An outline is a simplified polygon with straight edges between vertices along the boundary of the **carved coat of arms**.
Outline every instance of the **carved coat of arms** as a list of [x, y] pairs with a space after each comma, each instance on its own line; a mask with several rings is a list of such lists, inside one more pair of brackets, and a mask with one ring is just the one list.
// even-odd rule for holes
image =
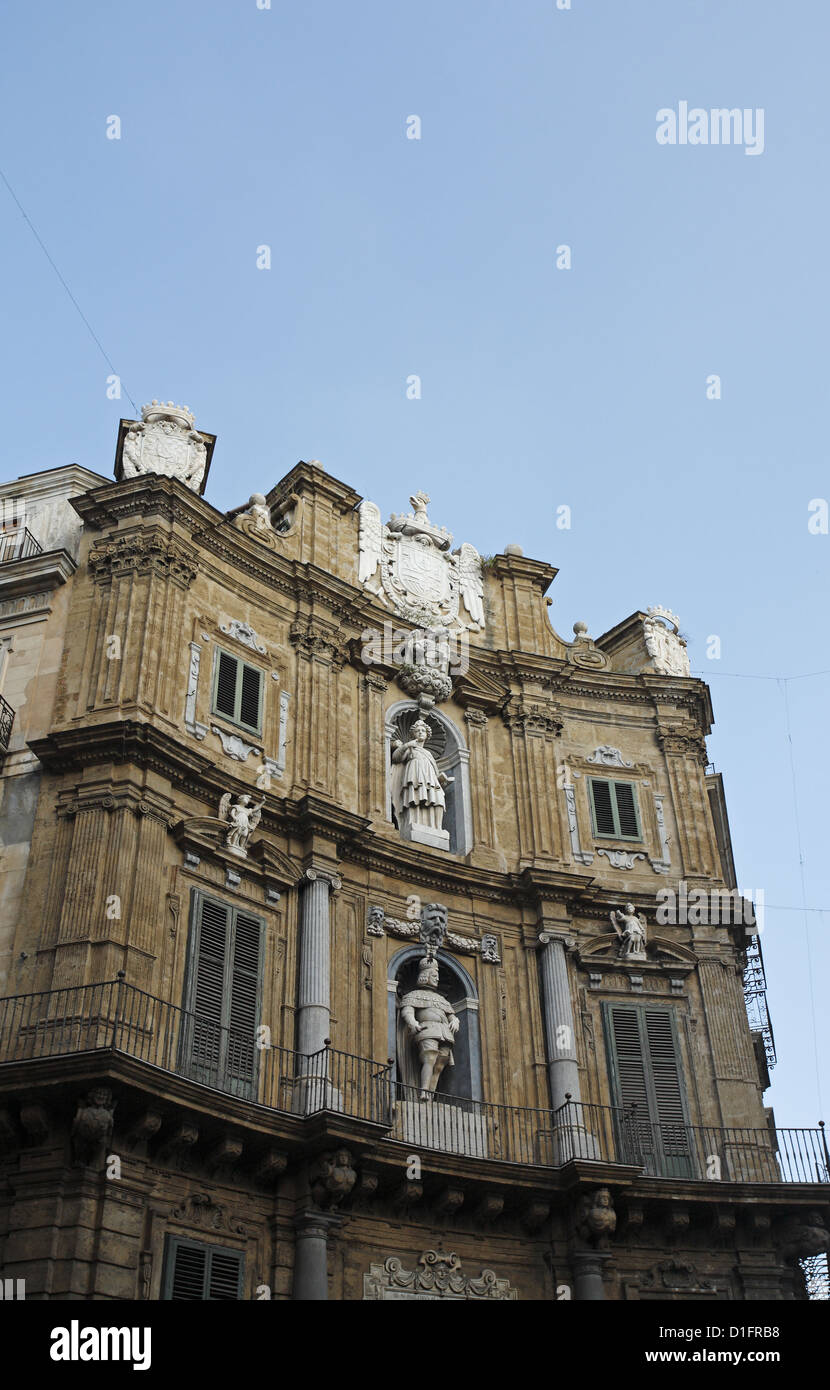
[[131, 478], [144, 474], [154, 473], [176, 478], [197, 493], [201, 491], [207, 463], [207, 450], [205, 438], [194, 427], [194, 417], [187, 407], [155, 401], [142, 407], [142, 422], [132, 422], [124, 438], [120, 462], [120, 477]]
[[425, 626], [463, 626], [476, 631], [484, 627], [482, 559], [472, 544], [465, 543], [455, 552], [451, 551], [452, 536], [445, 527], [438, 527], [429, 520], [426, 509], [431, 499], [424, 493], [418, 492], [409, 498], [414, 511], [399, 515], [393, 514], [386, 526], [382, 523], [380, 510], [373, 502], [365, 501], [360, 505], [359, 581], [388, 603], [402, 617]]

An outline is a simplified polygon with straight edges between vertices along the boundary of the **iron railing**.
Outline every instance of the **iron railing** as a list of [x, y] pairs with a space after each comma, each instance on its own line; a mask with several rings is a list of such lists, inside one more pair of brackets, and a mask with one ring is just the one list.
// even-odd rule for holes
[[311, 1055], [273, 1046], [266, 1026], [253, 1031], [227, 1027], [159, 999], [121, 980], [7, 998], [0, 1002], [0, 1064], [105, 1051], [119, 1052], [163, 1071], [275, 1111], [304, 1116], [328, 1110], [382, 1125], [389, 1139], [413, 1150], [424, 1149], [528, 1166], [557, 1168], [576, 1158], [640, 1167], [646, 1177], [724, 1182], [830, 1183], [830, 1159], [823, 1128], [728, 1128], [656, 1123], [636, 1110], [569, 1101], [557, 1109], [513, 1107], [439, 1093], [430, 1101], [392, 1079], [391, 1066], [326, 1047]]
[[13, 726], [15, 712], [1, 694], [0, 697], [0, 751], [4, 752], [8, 750]]
[[42, 553], [42, 547], [26, 527], [15, 527], [0, 531], [0, 564], [32, 557]]
[[157, 998], [121, 980], [9, 998], [0, 1002], [0, 1063], [110, 1050], [130, 1056], [151, 1066], [269, 1109], [303, 1115], [327, 1109], [388, 1126], [389, 1067], [326, 1047], [313, 1054], [302, 1054], [272, 1044], [267, 1026], [253, 1032], [224, 1026]]

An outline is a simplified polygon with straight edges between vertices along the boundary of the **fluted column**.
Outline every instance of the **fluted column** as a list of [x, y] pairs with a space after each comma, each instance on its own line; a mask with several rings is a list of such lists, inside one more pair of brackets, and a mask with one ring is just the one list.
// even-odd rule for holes
[[580, 1102], [580, 1093], [573, 1013], [565, 952], [565, 938], [544, 931], [539, 937], [543, 1012], [547, 1043], [551, 1104], [554, 1111], [564, 1104], [567, 1094], [573, 1102]]
[[320, 1051], [329, 1035], [330, 1011], [331, 956], [329, 895], [341, 887], [341, 881], [337, 876], [311, 868], [306, 871], [300, 911], [300, 930], [297, 1049], [300, 1053], [308, 1054]]

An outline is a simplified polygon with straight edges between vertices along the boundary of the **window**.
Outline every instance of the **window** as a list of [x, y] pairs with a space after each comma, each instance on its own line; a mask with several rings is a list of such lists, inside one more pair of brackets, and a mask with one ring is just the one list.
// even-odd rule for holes
[[218, 648], [215, 652], [213, 681], [212, 712], [254, 733], [260, 734], [262, 726], [263, 673], [257, 668]]
[[242, 1300], [244, 1260], [241, 1253], [225, 1248], [212, 1246], [168, 1235], [166, 1240], [161, 1300], [182, 1301], [197, 1301]]
[[594, 836], [642, 840], [642, 835], [637, 802], [636, 789], [633, 784], [590, 777], [589, 784]]
[[619, 1108], [616, 1122], [618, 1142], [625, 1161], [642, 1164], [648, 1173], [669, 1177], [693, 1177], [690, 1136], [673, 1011], [641, 1005], [604, 1004], [604, 1017], [606, 1040], [615, 1103]]
[[259, 1025], [264, 926], [264, 920], [246, 911], [206, 896], [200, 889], [192, 892], [187, 974], [184, 999], [185, 1017], [181, 1033], [179, 1068], [192, 1079], [245, 1098], [256, 1097], [257, 1063], [256, 1030]]

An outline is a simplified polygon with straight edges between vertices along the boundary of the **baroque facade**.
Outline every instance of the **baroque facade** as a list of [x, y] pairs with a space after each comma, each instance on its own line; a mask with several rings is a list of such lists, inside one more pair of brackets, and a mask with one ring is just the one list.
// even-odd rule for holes
[[64, 577], [53, 697], [19, 749], [38, 779], [0, 922], [6, 976], [0, 1010], [0, 1269], [37, 1299], [744, 1299], [804, 1297], [799, 1260], [827, 1248], [830, 1211], [823, 1132], [781, 1130], [762, 1101], [768, 1079], [763, 1035], [747, 1021], [741, 982], [753, 933], [735, 882], [722, 782], [707, 770], [710, 692], [692, 676], [675, 615], [657, 606], [592, 639], [581, 622], [568, 642], [552, 629], [546, 595], [557, 570], [512, 546], [488, 560], [431, 519], [423, 492], [384, 524], [380, 509], [315, 463], [299, 463], [271, 491], [224, 515], [203, 498], [215, 442], [183, 407], [153, 401], [139, 422], [121, 421], [113, 483], [76, 469], [71, 496], [79, 547]]

